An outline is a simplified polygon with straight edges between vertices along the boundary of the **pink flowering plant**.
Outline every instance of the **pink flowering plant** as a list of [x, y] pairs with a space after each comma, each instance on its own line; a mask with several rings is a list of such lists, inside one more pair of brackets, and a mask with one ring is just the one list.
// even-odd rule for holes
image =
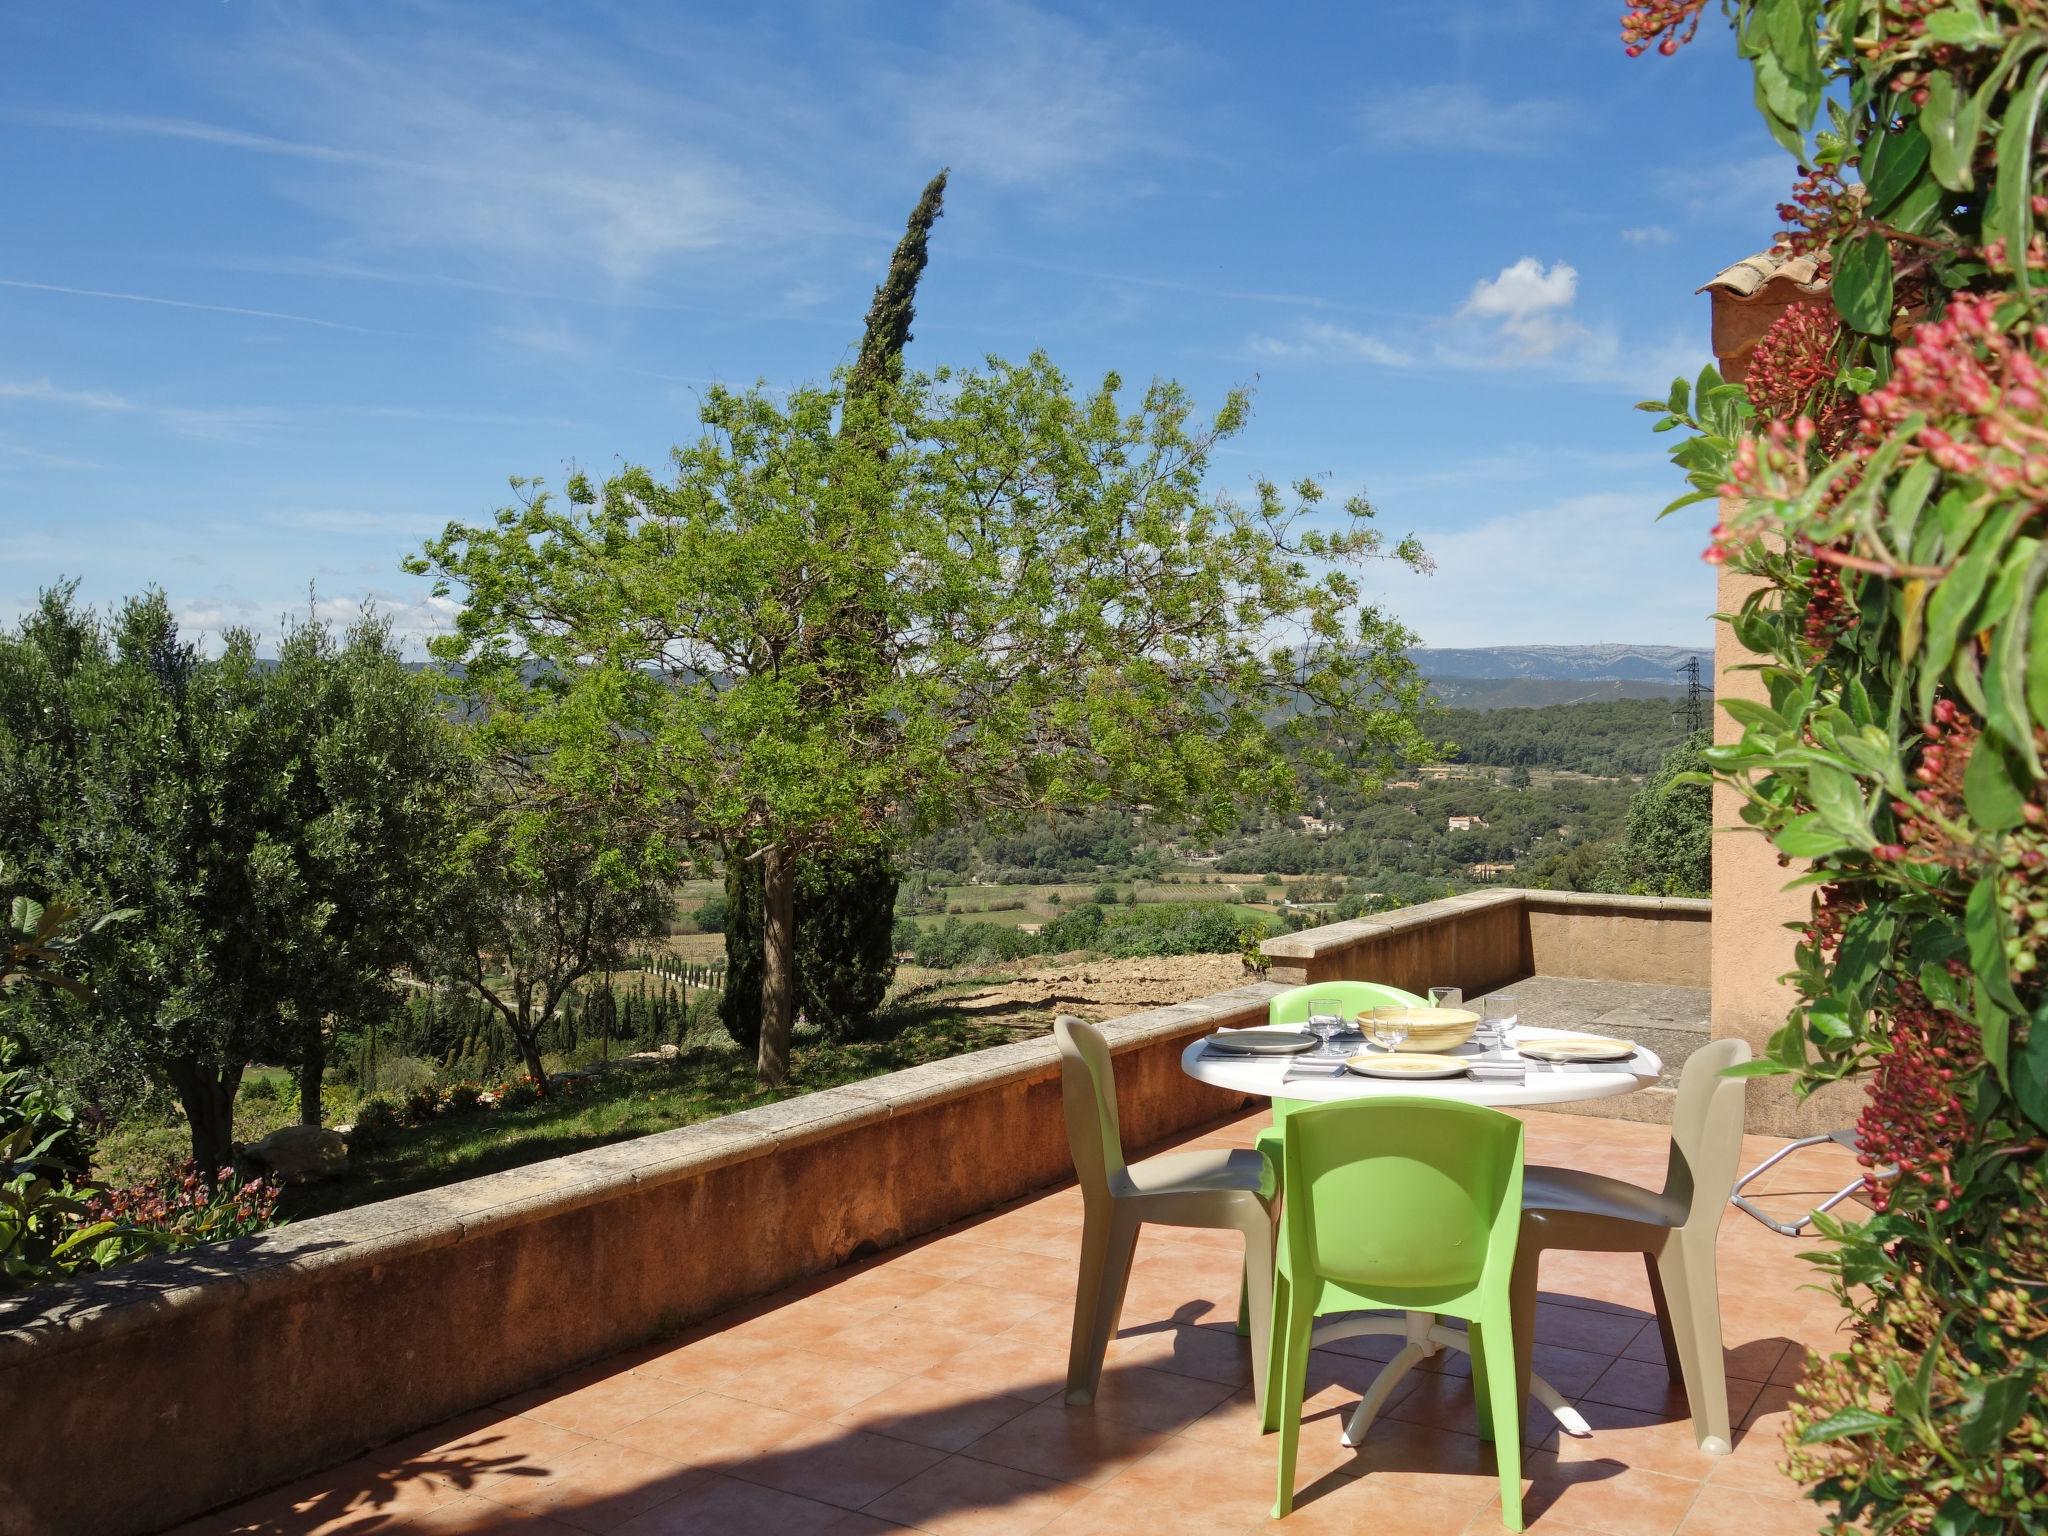
[[[1804, 1088], [1855, 1076], [1867, 1090], [1860, 1122], [1870, 1219], [1825, 1227], [1833, 1245], [1817, 1257], [1849, 1315], [1843, 1350], [1810, 1360], [1791, 1415], [1790, 1468], [1828, 1508], [1829, 1529], [1957, 1535], [2048, 1529], [2048, 826], [2048, 200], [2041, 140], [2048, 85], [2048, 0], [1727, 0], [1723, 6], [1770, 129], [1802, 162], [1780, 211], [1783, 254], [1813, 258], [1821, 294], [1788, 309], [1756, 346], [1740, 385], [1709, 371], [1645, 407], [1683, 435], [1675, 455], [1699, 500], [1721, 507], [1705, 556], [1760, 580], [1728, 622], [1759, 663], [1767, 701], [1723, 701], [1743, 733], [1709, 760], [1815, 901], [1796, 952], [1793, 1009], [1757, 1072], [1794, 1074]], [[1673, 54], [1699, 31], [1707, 0], [1639, 0], [1622, 20], [1628, 52]]]

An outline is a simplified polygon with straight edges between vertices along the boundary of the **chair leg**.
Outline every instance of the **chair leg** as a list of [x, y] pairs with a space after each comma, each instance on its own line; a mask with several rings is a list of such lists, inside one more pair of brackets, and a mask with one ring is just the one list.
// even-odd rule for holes
[[1283, 1518], [1291, 1512], [1306, 1374], [1314, 1316], [1315, 1288], [1304, 1285], [1291, 1287], [1285, 1318], [1284, 1372], [1279, 1380], [1269, 1382], [1269, 1404], [1277, 1402], [1279, 1435], [1277, 1489], [1273, 1518]]
[[1263, 1416], [1268, 1398], [1275, 1271], [1275, 1231], [1269, 1216], [1262, 1210], [1245, 1226], [1246, 1254], [1240, 1311], [1248, 1315], [1255, 1402]]
[[1520, 1419], [1523, 1399], [1516, 1397], [1516, 1373], [1507, 1367], [1519, 1354], [1509, 1304], [1490, 1308], [1485, 1318], [1470, 1320], [1474, 1390], [1479, 1402], [1481, 1424], [1491, 1424], [1505, 1528], [1518, 1533], [1525, 1528], [1521, 1502], [1521, 1448]]
[[1714, 1247], [1710, 1242], [1688, 1241], [1686, 1232], [1673, 1230], [1657, 1260], [1678, 1350], [1680, 1366], [1698, 1446], [1705, 1455], [1727, 1455], [1732, 1448]]
[[1530, 1395], [1533, 1375], [1533, 1346], [1535, 1338], [1535, 1311], [1539, 1287], [1539, 1268], [1543, 1251], [1540, 1231], [1525, 1221], [1521, 1230], [1510, 1283], [1510, 1310], [1517, 1420], [1519, 1424]]
[[1065, 1397], [1067, 1403], [1080, 1406], [1091, 1403], [1098, 1385], [1109, 1338], [1115, 1331], [1127, 1283], [1138, 1223], [1113, 1201], [1086, 1211]]
[[[1292, 1285], [1287, 1274], [1276, 1265], [1272, 1286], [1272, 1302], [1268, 1325], [1268, 1364], [1266, 1372], [1267, 1388], [1261, 1411], [1261, 1434], [1275, 1433], [1280, 1428], [1280, 1385], [1288, 1378], [1288, 1320], [1290, 1313]], [[1284, 1242], [1284, 1232], [1277, 1236]]]
[[1643, 1256], [1662, 1348], [1668, 1373], [1682, 1377], [1683, 1368], [1678, 1342], [1674, 1334], [1670, 1311], [1656, 1255], [1646, 1252]]

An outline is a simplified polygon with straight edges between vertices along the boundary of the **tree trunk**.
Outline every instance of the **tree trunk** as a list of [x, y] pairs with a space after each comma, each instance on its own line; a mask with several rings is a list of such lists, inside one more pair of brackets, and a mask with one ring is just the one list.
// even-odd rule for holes
[[540, 1032], [547, 1022], [544, 1018], [538, 1023], [533, 1021], [530, 1003], [523, 998], [517, 1020], [512, 1024], [515, 1041], [528, 1073], [542, 1098], [549, 1096], [549, 1085], [540, 1050]]
[[211, 1187], [223, 1169], [230, 1168], [233, 1160], [233, 1105], [243, 1071], [240, 1065], [216, 1071], [188, 1058], [169, 1063], [168, 1072], [187, 1118], [193, 1160], [202, 1178]]
[[321, 1092], [326, 1062], [326, 1042], [320, 1021], [316, 1018], [302, 1029], [301, 1059], [298, 1072], [301, 1124], [319, 1126], [324, 1122]]
[[782, 845], [773, 845], [762, 854], [763, 906], [763, 966], [761, 988], [761, 1021], [757, 1073], [763, 1086], [780, 1087], [786, 1085], [794, 1000], [794, 906], [796, 863], [793, 853]]

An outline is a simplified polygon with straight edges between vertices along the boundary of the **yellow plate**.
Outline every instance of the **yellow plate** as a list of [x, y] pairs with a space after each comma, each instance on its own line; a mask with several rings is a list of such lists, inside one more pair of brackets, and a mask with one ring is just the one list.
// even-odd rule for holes
[[1350, 1071], [1362, 1076], [1393, 1079], [1414, 1079], [1445, 1078], [1465, 1075], [1469, 1063], [1460, 1058], [1439, 1055], [1400, 1053], [1380, 1053], [1348, 1057], [1346, 1064]]
[[1586, 1036], [1572, 1036], [1549, 1040], [1530, 1041], [1517, 1046], [1520, 1054], [1540, 1060], [1573, 1062], [1623, 1061], [1633, 1056], [1637, 1049], [1633, 1041]]

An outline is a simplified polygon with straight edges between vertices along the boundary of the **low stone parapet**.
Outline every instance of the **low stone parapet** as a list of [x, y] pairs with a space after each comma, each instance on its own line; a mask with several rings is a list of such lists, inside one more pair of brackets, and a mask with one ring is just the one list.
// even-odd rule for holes
[[[122, 1536], [155, 1530], [526, 1388], [733, 1306], [1071, 1176], [1054, 1044], [1047, 1038], [971, 1053], [708, 1121], [294, 1224], [260, 1236], [124, 1267], [76, 1284], [0, 1301], [0, 1536]], [[1178, 1066], [1186, 1042], [1215, 1028], [1263, 1021], [1272, 986], [1259, 984], [1123, 1018], [1105, 1027], [1116, 1055], [1123, 1133], [1135, 1149], [1244, 1108], [1246, 1099], [1190, 1080]]]

